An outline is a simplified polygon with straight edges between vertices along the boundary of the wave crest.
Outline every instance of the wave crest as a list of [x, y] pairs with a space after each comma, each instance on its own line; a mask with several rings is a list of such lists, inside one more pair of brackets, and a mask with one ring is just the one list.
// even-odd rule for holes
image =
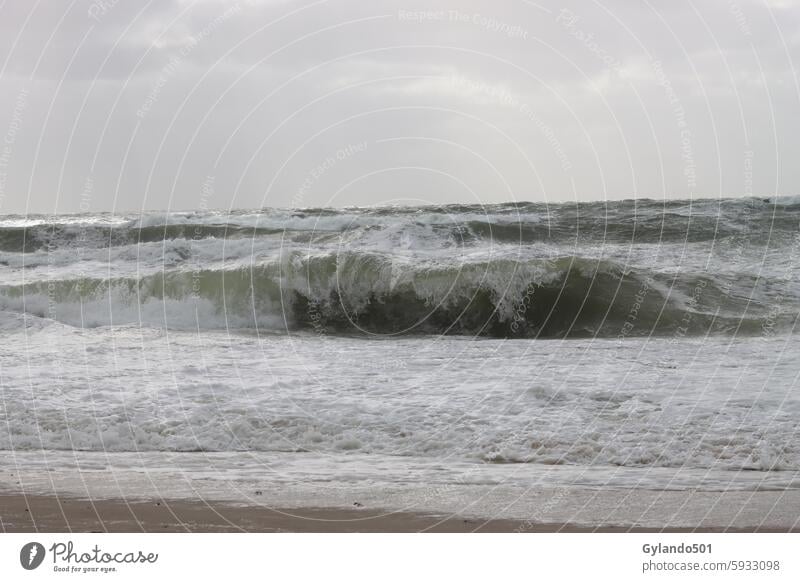
[[[701, 274], [674, 276], [631, 268], [613, 261], [573, 256], [535, 259], [428, 262], [377, 253], [353, 252], [307, 255], [292, 250], [278, 259], [232, 269], [171, 270], [136, 278], [46, 281], [0, 288], [0, 308], [46, 317], [75, 325], [146, 324], [177, 328], [258, 328], [266, 330], [310, 330], [316, 333], [382, 335], [413, 334], [456, 334], [498, 337], [622, 337], [658, 334], [697, 334], [735, 330], [746, 333], [759, 331], [767, 310], [751, 300], [735, 296], [718, 278], [714, 280]], [[775, 325], [783, 325], [785, 318], [777, 317]]]

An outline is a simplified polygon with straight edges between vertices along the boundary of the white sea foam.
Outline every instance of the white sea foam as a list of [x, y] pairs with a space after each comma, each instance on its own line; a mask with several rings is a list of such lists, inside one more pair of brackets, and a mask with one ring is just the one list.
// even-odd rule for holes
[[[201, 452], [317, 455], [334, 459], [390, 459], [394, 462], [484, 468], [483, 479], [505, 480], [507, 466], [567, 467], [596, 472], [594, 482], [614, 481], [621, 466], [626, 487], [655, 470], [662, 485], [674, 475], [681, 489], [708, 485], [701, 475], [715, 474], [714, 486], [791, 487], [800, 463], [797, 342], [792, 332], [800, 301], [793, 248], [796, 209], [786, 204], [774, 212], [763, 200], [670, 204], [668, 214], [656, 203], [610, 206], [610, 218], [599, 220], [601, 208], [574, 229], [580, 207], [498, 206], [485, 215], [480, 208], [182, 213], [45, 219], [12, 217], [0, 226], [0, 387], [0, 451]], [[380, 479], [364, 460], [364, 479]], [[768, 246], [762, 227], [771, 228]]]
[[[797, 372], [797, 364], [776, 357], [753, 359], [751, 343], [699, 342], [676, 346], [664, 340], [626, 345], [629, 361], [619, 359], [616, 342], [551, 342], [532, 346], [516, 342], [441, 340], [400, 340], [380, 342], [313, 336], [267, 337], [145, 332], [137, 327], [56, 335], [47, 329], [28, 330], [19, 348], [4, 349], [0, 361], [4, 374], [3, 413], [11, 430], [0, 432], [0, 449], [31, 450], [44, 449], [106, 451], [311, 451], [326, 454], [367, 454], [505, 463], [561, 464], [612, 468], [616, 466], [771, 471], [800, 471], [800, 447], [795, 436], [800, 405], [790, 380]], [[8, 365], [19, 359], [21, 349], [38, 376], [33, 391], [26, 370]], [[681, 367], [652, 366], [666, 355]], [[371, 363], [397, 361], [397, 366], [376, 369]], [[703, 359], [692, 357], [702, 349]]]

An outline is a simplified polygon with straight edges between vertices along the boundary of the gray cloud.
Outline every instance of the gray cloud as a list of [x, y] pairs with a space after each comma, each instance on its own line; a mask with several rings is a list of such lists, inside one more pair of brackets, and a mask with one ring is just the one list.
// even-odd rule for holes
[[[800, 171], [794, 162], [800, 143], [800, 97], [792, 59], [799, 53], [800, 7], [792, 1], [731, 0], [724, 2], [502, 2], [292, 1], [162, 1], [145, 4], [123, 0], [30, 3], [14, 0], [0, 8], [0, 139], [5, 147], [0, 170], [0, 213], [196, 208], [209, 175], [215, 178], [211, 207], [305, 206], [425, 202], [536, 200], [795, 194], [800, 188]], [[322, 174], [316, 169], [335, 158]]]

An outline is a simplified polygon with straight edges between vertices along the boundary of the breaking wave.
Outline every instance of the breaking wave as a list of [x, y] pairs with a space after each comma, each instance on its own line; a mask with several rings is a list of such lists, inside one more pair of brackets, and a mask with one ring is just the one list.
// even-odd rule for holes
[[82, 326], [141, 324], [180, 329], [240, 329], [390, 336], [402, 334], [459, 334], [509, 338], [610, 337], [720, 333], [772, 333], [793, 325], [800, 301], [793, 270], [798, 258], [800, 207], [791, 198], [708, 201], [633, 201], [553, 205], [535, 204], [398, 208], [278, 210], [158, 214], [137, 216], [5, 217], [0, 223], [0, 309]]
[[319, 333], [383, 335], [410, 334], [460, 334], [499, 337], [620, 337], [669, 333], [754, 332], [761, 329], [767, 308], [735, 296], [727, 287], [703, 274], [675, 276], [633, 269], [615, 262], [568, 256], [555, 259], [499, 260], [454, 264], [411, 264], [376, 254], [347, 253], [307, 257], [290, 253], [280, 261], [227, 270], [163, 271], [139, 278], [89, 278], [48, 281], [0, 288], [0, 308], [76, 325], [147, 324], [173, 328], [295, 330], [307, 329]]

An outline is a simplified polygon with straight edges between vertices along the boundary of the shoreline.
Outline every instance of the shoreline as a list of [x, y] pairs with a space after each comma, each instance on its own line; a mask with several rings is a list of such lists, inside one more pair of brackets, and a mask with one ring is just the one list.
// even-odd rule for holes
[[[435, 460], [353, 456], [331, 458], [313, 454], [241, 453], [207, 454], [167, 453], [64, 453], [50, 452], [18, 453], [0, 465], [0, 531], [145, 531], [200, 531], [397, 532], [630, 531], [645, 532], [800, 531], [800, 475], [790, 472], [774, 483], [775, 489], [759, 490], [765, 476], [746, 474], [732, 482], [729, 474], [704, 474], [708, 489], [696, 489], [697, 474], [683, 471], [619, 469], [613, 481], [607, 471], [582, 476], [569, 466], [547, 467], [540, 465], [509, 466], [454, 464], [443, 467]], [[719, 490], [713, 485], [727, 482], [749, 489]], [[639, 486], [620, 487], [628, 482]]]
[[347, 509], [329, 508], [276, 509], [263, 506], [246, 506], [214, 501], [204, 502], [187, 500], [129, 501], [122, 499], [106, 499], [94, 500], [43, 495], [0, 494], [0, 533], [157, 533], [205, 532], [340, 533], [412, 533], [416, 532], [449, 533], [481, 532], [486, 533], [589, 533], [596, 532], [619, 533], [750, 533], [754, 532], [783, 533], [800, 531], [796, 529], [699, 527], [695, 528], [658, 528], [629, 526], [588, 526], [565, 523], [534, 523], [524, 520], [506, 519], [486, 520], [453, 515], [445, 516], [406, 512], [390, 512], [359, 508]]

